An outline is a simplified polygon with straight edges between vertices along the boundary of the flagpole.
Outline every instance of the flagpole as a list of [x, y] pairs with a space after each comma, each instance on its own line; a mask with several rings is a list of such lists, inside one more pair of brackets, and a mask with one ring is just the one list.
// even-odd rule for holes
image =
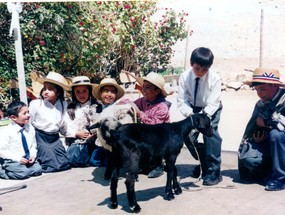
[[20, 100], [26, 103], [27, 104], [26, 82], [25, 79], [24, 63], [23, 59], [22, 44], [20, 27], [19, 18], [19, 14], [22, 10], [22, 6], [20, 2], [15, 3], [9, 2], [7, 2], [7, 7], [9, 12], [12, 13], [12, 17], [10, 29], [10, 35], [11, 37], [13, 33], [15, 44], [15, 49], [17, 68], [18, 80], [19, 88]]

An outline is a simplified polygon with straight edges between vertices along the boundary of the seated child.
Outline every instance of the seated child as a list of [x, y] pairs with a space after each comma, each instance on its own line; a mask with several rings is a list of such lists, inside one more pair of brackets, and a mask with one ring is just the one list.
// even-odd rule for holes
[[[154, 72], [150, 72], [146, 77], [141, 77], [137, 78], [138, 83], [140, 84], [143, 97], [137, 99], [134, 102], [137, 107], [138, 108], [136, 112], [137, 118], [141, 123], [149, 124], [170, 123], [170, 114], [169, 110], [171, 105], [165, 98], [168, 94], [164, 89], [165, 82], [163, 76]], [[148, 178], [154, 178], [158, 177], [162, 175], [164, 171], [163, 165], [161, 161], [154, 161], [152, 166], [147, 170], [143, 170], [143, 172], [148, 173]], [[120, 103], [124, 103], [128, 102], [126, 98]]]
[[92, 89], [97, 85], [91, 83], [89, 78], [85, 76], [80, 76], [72, 78], [71, 92], [72, 101], [67, 108], [67, 113], [64, 120], [67, 125], [66, 141], [68, 146], [67, 151], [67, 156], [69, 161], [72, 166], [81, 166], [79, 167], [89, 166], [89, 159], [94, 150], [97, 146], [95, 145], [96, 135], [91, 135], [86, 128], [95, 123], [96, 123], [99, 117], [99, 114], [102, 110], [102, 105], [98, 103], [92, 95]]
[[[125, 92], [123, 88], [119, 85], [118, 84], [115, 79], [110, 78], [106, 78], [101, 81], [99, 85], [94, 88], [92, 93], [95, 98], [102, 104], [102, 111], [100, 114], [106, 115], [106, 111], [108, 111], [108, 107], [112, 105], [123, 96]], [[99, 147], [95, 149], [91, 157], [90, 162], [93, 166], [100, 166], [105, 165], [106, 151], [101, 146], [99, 138], [97, 138], [96, 142]]]
[[32, 176], [37, 176], [42, 174], [42, 169], [40, 165], [36, 160], [37, 152], [37, 148], [35, 136], [35, 131], [33, 127], [29, 123], [30, 116], [28, 106], [24, 103], [18, 100], [15, 100], [9, 104], [6, 112], [12, 122], [1, 131], [0, 138], [0, 178], [5, 179], [24, 179], [28, 178]]
[[[137, 113], [137, 117], [141, 123], [149, 124], [170, 123], [170, 114], [169, 110], [171, 105], [171, 103], [164, 98], [168, 95], [164, 89], [165, 82], [163, 77], [159, 74], [154, 72], [150, 72], [146, 77], [138, 78], [138, 82], [142, 87], [142, 91], [143, 97], [138, 99], [134, 101], [139, 110]], [[164, 171], [163, 165], [161, 161], [154, 161], [154, 168], [148, 172], [148, 178], [154, 178], [158, 177], [162, 175]]]
[[65, 112], [66, 112], [67, 104], [64, 98], [64, 90], [69, 90], [68, 84], [65, 78], [61, 74], [54, 72], [49, 72], [45, 78], [38, 78], [39, 83], [43, 84], [43, 88], [39, 99], [31, 100], [29, 109], [31, 117], [29, 122], [34, 126], [36, 133], [36, 138], [38, 149], [37, 159], [42, 167], [43, 172], [47, 173], [52, 172], [62, 171], [70, 169], [70, 165], [67, 156], [66, 151], [60, 138], [60, 134], [65, 135], [67, 127], [63, 120]]

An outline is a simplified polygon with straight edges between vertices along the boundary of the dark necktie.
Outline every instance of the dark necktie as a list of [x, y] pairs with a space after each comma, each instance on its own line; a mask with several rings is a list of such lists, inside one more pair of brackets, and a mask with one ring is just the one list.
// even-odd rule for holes
[[194, 98], [194, 107], [196, 110], [196, 98], [198, 89], [199, 81], [200, 78], [196, 77], [198, 78], [195, 78], [195, 85]]
[[28, 159], [30, 158], [30, 154], [26, 138], [23, 133], [24, 129], [23, 127], [20, 131], [21, 135], [22, 143], [25, 153], [25, 158]]

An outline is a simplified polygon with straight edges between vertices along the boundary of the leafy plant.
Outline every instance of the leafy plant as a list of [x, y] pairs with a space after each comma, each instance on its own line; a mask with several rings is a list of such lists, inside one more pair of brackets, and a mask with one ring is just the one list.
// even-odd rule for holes
[[[30, 85], [29, 74], [33, 71], [37, 71], [45, 75], [50, 71], [59, 72], [65, 76], [87, 75], [92, 78], [94, 82], [98, 82], [106, 75], [116, 78], [122, 69], [133, 72], [139, 75], [145, 75], [152, 70], [162, 72], [169, 68], [171, 58], [173, 54], [172, 46], [179, 40], [186, 38], [188, 33], [185, 27], [185, 19], [186, 13], [176, 13], [173, 9], [165, 8], [162, 16], [156, 22], [153, 17], [159, 10], [155, 1], [93, 1], [89, 2], [22, 3], [23, 8], [20, 21], [22, 38], [22, 43], [27, 84]], [[5, 3], [0, 3], [0, 23], [2, 29], [0, 33], [0, 63], [1, 84], [0, 93], [8, 95], [9, 79], [17, 77], [17, 72], [13, 39], [8, 36], [11, 19], [11, 15], [8, 11]]]

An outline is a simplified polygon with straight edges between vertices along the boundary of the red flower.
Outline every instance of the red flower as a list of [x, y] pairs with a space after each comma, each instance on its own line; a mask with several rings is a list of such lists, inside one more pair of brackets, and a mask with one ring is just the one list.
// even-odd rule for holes
[[72, 5], [70, 3], [68, 6], [69, 9], [72, 9]]
[[136, 17], [132, 17], [130, 18], [131, 22], [136, 22]]
[[38, 5], [35, 6], [37, 9], [41, 7]]
[[45, 46], [45, 41], [44, 40], [40, 40], [40, 44], [43, 46]]
[[102, 4], [102, 1], [98, 1], [97, 4], [100, 5]]
[[84, 26], [84, 22], [80, 21], [82, 22], [78, 23], [82, 26]]
[[60, 57], [63, 58], [64, 57], [64, 53], [60, 53]]
[[131, 9], [130, 5], [126, 4], [124, 5], [124, 9]]

